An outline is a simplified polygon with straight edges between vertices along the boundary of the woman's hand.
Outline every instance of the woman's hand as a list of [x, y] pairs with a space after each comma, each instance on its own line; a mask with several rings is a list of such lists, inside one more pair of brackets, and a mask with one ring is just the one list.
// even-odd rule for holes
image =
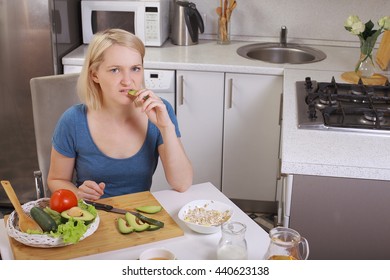
[[137, 93], [137, 97], [135, 101], [142, 104], [142, 109], [147, 115], [151, 122], [156, 125], [159, 129], [173, 125], [173, 124], [169, 116], [168, 112], [164, 103], [159, 97], [155, 95], [153, 91], [146, 89], [141, 90]]
[[87, 180], [83, 182], [83, 184], [78, 187], [77, 195], [79, 199], [91, 200], [93, 201], [99, 199], [104, 193], [105, 183], [102, 182], [98, 184], [93, 181]]

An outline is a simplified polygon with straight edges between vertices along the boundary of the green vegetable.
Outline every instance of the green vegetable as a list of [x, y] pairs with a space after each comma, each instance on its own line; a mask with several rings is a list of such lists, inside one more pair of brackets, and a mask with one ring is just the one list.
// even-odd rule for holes
[[71, 207], [73, 208], [61, 212], [61, 217], [65, 218], [67, 220], [73, 218], [71, 219], [77, 220], [81, 220], [85, 222], [87, 224], [91, 222], [95, 219], [95, 216], [86, 210], [82, 209], [79, 207]]
[[138, 217], [137, 218], [142, 221], [142, 222], [147, 223], [150, 225], [154, 225], [159, 227], [162, 228], [164, 227], [164, 223], [161, 221], [149, 218], [141, 214], [140, 214], [136, 216]]
[[[50, 232], [50, 236], [55, 237], [61, 237], [64, 243], [74, 244], [78, 242], [85, 233], [87, 231], [88, 227], [84, 221], [76, 220], [71, 218], [63, 223], [59, 224], [56, 232]], [[78, 200], [78, 207], [88, 212], [96, 218], [97, 214], [96, 208], [92, 205], [87, 204], [82, 200]], [[61, 219], [62, 221], [66, 219]]]
[[148, 206], [141, 206], [136, 208], [136, 210], [142, 212], [152, 214], [160, 212], [162, 209], [163, 208], [159, 205], [152, 205]]
[[128, 212], [125, 215], [125, 217], [127, 224], [131, 226], [135, 231], [140, 232], [148, 229], [151, 226], [147, 223], [145, 223], [137, 219], [137, 217], [132, 214]]
[[87, 204], [82, 200], [79, 200], [78, 203], [78, 207], [89, 212], [90, 213], [95, 217], [97, 216], [97, 211], [95, 207], [93, 205]]
[[54, 237], [62, 237], [64, 243], [70, 243], [72, 244], [77, 243], [87, 230], [87, 227], [84, 222], [79, 220], [77, 221], [70, 219], [69, 221], [64, 224], [60, 224], [56, 233], [51, 232], [50, 236], [51, 235]]
[[122, 218], [118, 218], [117, 222], [119, 231], [120, 231], [120, 233], [124, 234], [128, 234], [133, 232], [134, 230], [134, 228], [130, 225], [128, 225], [126, 221]]
[[162, 227], [155, 225], [150, 225], [150, 227], [146, 230], [148, 231], [152, 231], [160, 229]]
[[61, 224], [61, 214], [58, 212], [54, 210], [47, 206], [43, 209], [47, 214], [49, 214], [50, 215], [52, 219], [56, 222], [57, 225]]
[[135, 90], [133, 89], [134, 90], [129, 90], [128, 93], [130, 95], [135, 96], [138, 91], [139, 90]]
[[53, 232], [57, 230], [57, 224], [53, 218], [41, 208], [35, 206], [31, 208], [30, 213], [31, 217], [35, 220], [45, 233], [46, 232]]

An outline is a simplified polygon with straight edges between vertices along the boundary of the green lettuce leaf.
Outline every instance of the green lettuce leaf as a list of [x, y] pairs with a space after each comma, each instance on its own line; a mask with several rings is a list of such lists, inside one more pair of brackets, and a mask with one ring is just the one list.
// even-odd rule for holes
[[[68, 243], [73, 244], [77, 243], [85, 233], [88, 228], [84, 221], [76, 220], [71, 218], [65, 223], [59, 224], [56, 232], [50, 232], [50, 235], [54, 237], [62, 237], [64, 243]], [[96, 208], [92, 205], [87, 204], [82, 200], [78, 200], [78, 207], [91, 213], [95, 217], [97, 216], [97, 212]]]
[[70, 219], [64, 224], [60, 224], [56, 232], [51, 232], [50, 235], [54, 237], [62, 237], [64, 243], [69, 243], [73, 244], [77, 243], [87, 230], [87, 226], [85, 225], [84, 221], [80, 221], [72, 219]]

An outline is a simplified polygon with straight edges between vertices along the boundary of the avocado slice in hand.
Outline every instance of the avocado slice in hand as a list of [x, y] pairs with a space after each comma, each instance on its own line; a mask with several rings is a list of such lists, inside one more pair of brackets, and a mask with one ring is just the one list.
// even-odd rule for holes
[[125, 218], [128, 224], [132, 227], [133, 227], [136, 232], [141, 232], [147, 230], [150, 226], [149, 224], [145, 223], [140, 220], [135, 216], [132, 214], [128, 212], [125, 214]]
[[143, 212], [145, 213], [152, 214], [160, 212], [162, 209], [163, 208], [159, 205], [151, 205], [149, 206], [141, 206], [136, 208], [137, 211]]
[[139, 90], [132, 89], [128, 91], [128, 94], [134, 96], [135, 96], [138, 91]]

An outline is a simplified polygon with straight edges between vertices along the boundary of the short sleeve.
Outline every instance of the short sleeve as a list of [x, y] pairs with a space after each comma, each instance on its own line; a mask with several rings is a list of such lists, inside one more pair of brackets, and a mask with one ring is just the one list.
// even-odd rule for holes
[[74, 158], [76, 157], [76, 131], [75, 127], [77, 111], [74, 106], [65, 111], [57, 123], [53, 134], [52, 141], [53, 148], [58, 152], [63, 155], [67, 157]]

